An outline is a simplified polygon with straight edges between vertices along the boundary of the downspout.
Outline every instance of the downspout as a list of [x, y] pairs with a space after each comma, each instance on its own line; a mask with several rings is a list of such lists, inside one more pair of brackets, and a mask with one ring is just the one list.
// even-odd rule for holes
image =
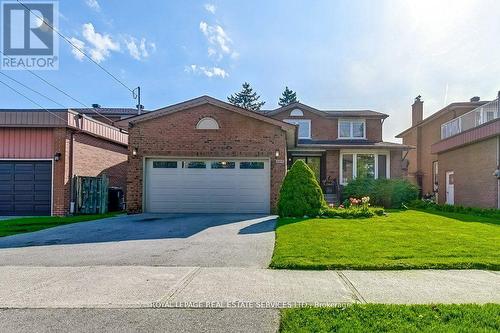
[[[75, 204], [74, 189], [75, 191], [74, 184], [74, 138], [75, 130], [71, 129], [70, 137], [69, 154], [69, 168], [70, 190], [70, 200], [69, 204], [70, 210], [70, 214], [75, 214]], [[79, 131], [82, 127], [83, 115], [79, 114], [75, 116], [76, 118], [76, 124], [77, 130], [75, 131]]]

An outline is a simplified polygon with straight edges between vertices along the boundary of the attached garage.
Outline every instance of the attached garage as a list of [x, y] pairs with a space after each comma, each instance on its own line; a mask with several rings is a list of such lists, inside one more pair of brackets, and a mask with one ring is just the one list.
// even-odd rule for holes
[[166, 212], [187, 213], [270, 213], [270, 172], [269, 159], [202, 159], [198, 158], [176, 159], [153, 159], [146, 159], [145, 190], [145, 211], [150, 212], [161, 213]]
[[10, 161], [0, 161], [0, 215], [25, 216], [36, 216], [51, 215], [52, 187], [52, 161], [34, 161], [12, 160]]
[[268, 214], [276, 210], [280, 187], [286, 173], [287, 149], [296, 145], [296, 126], [270, 118], [261, 113], [247, 110], [207, 96], [194, 99], [123, 120], [120, 126], [129, 126], [129, 152], [127, 186], [127, 209], [128, 213], [153, 212], [208, 213], [257, 213]]

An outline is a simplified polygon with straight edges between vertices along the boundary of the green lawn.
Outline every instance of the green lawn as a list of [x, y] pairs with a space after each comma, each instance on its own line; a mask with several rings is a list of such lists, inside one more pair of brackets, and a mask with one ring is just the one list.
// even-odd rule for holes
[[63, 217], [37, 217], [19, 218], [4, 220], [0, 220], [0, 237], [8, 236], [16, 234], [36, 231], [44, 229], [72, 223], [95, 220], [114, 216], [121, 213], [114, 212], [100, 215], [83, 215]]
[[500, 332], [500, 305], [496, 304], [476, 305], [469, 304], [463, 305], [394, 305], [366, 304], [364, 305], [355, 305], [339, 308], [296, 308], [282, 310], [281, 317], [280, 332], [284, 333], [299, 332], [433, 332]]
[[427, 212], [408, 210], [410, 211], [389, 212], [388, 216], [375, 217], [367, 219], [279, 219], [276, 231], [276, 242], [271, 264], [271, 268], [308, 269], [421, 269], [427, 268], [444, 269], [470, 269], [474, 268], [500, 270], [500, 222], [496, 219], [451, 213], [432, 214]]

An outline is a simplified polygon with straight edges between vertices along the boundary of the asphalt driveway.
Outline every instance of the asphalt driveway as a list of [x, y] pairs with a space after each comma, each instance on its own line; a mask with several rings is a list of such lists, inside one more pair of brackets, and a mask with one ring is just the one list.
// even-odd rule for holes
[[0, 238], [0, 265], [64, 266], [109, 265], [183, 266], [220, 267], [267, 267], [272, 255], [274, 240], [275, 217], [251, 214], [139, 214], [141, 215], [120, 216], [94, 221], [71, 224], [30, 233]]

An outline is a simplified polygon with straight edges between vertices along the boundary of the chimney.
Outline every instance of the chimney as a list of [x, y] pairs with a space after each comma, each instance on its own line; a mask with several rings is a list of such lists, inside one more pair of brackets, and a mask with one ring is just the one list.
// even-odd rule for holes
[[471, 98], [470, 101], [471, 102], [478, 102], [480, 101], [480, 97], [479, 96], [475, 96]]
[[415, 101], [412, 106], [412, 126], [414, 126], [422, 122], [423, 118], [423, 101], [421, 101], [421, 97], [420, 95], [415, 98]]

